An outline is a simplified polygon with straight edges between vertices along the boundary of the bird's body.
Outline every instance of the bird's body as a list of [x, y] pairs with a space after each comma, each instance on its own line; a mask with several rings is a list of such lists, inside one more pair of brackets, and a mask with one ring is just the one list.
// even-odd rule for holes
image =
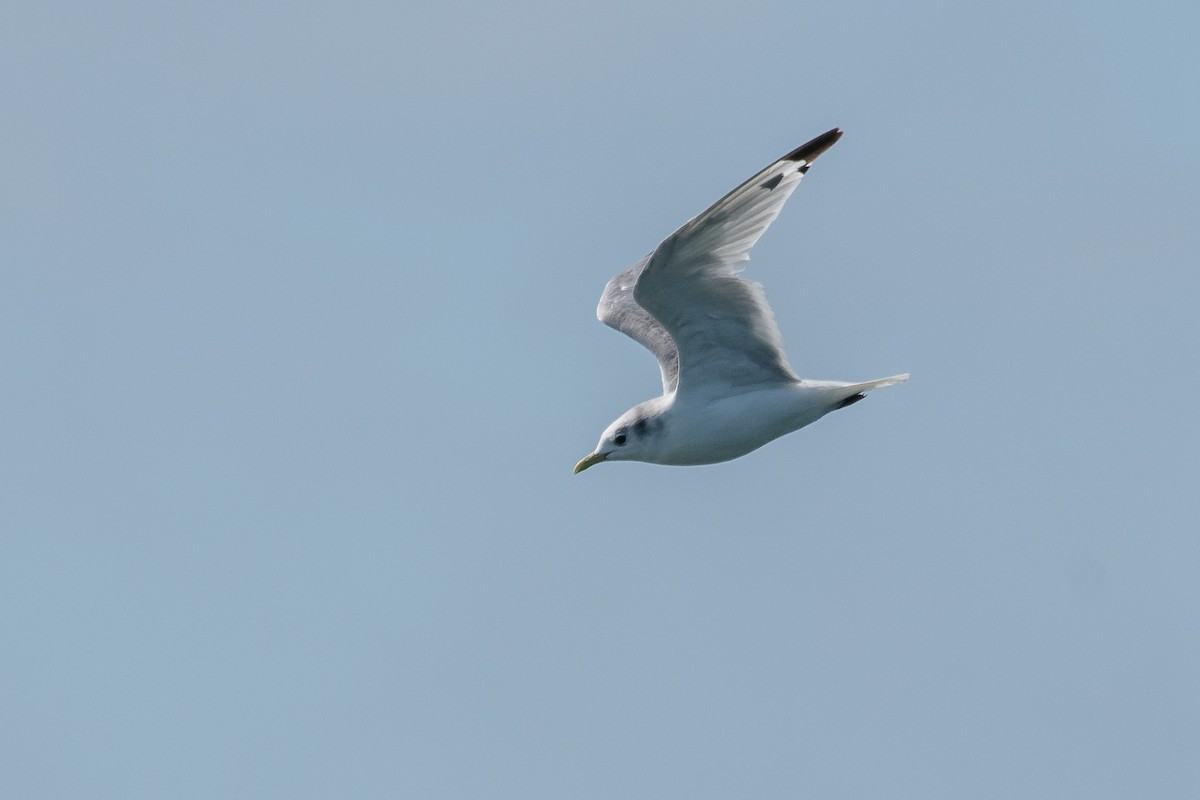
[[864, 397], [866, 392], [906, 380], [905, 374], [863, 383], [802, 380], [793, 373], [783, 350], [781, 337], [761, 287], [736, 276], [752, 247], [776, 216], [814, 159], [842, 135], [836, 128], [809, 142], [761, 171], [667, 238], [654, 252], [616, 276], [606, 287], [597, 310], [597, 318], [645, 345], [658, 358], [663, 384], [663, 395], [635, 406], [607, 427], [595, 451], [577, 464], [576, 473], [604, 460], [632, 460], [671, 465], [709, 464], [734, 459]]

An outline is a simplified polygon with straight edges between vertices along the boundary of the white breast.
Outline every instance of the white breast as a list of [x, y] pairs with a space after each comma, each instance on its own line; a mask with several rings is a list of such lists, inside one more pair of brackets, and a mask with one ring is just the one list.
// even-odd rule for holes
[[651, 460], [656, 464], [691, 465], [717, 463], [742, 456], [777, 438], [814, 422], [831, 409], [827, 390], [796, 384], [771, 387], [704, 402], [689, 403], [682, 397], [664, 414], [664, 432]]

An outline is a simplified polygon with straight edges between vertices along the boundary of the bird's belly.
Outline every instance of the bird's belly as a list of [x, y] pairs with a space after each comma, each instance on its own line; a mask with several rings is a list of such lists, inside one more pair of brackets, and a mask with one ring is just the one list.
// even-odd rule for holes
[[829, 410], [826, 398], [792, 387], [781, 387], [728, 397], [713, 402], [676, 406], [671, 424], [670, 446], [663, 449], [656, 462], [675, 465], [695, 465], [717, 463], [742, 456], [781, 436], [799, 429], [817, 420]]

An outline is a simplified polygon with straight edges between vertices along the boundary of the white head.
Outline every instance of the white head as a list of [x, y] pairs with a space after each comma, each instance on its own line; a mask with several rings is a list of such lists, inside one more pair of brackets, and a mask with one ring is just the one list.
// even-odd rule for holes
[[628, 411], [607, 427], [593, 452], [578, 462], [574, 469], [575, 474], [603, 461], [614, 460], [652, 461], [654, 452], [658, 449], [664, 426], [662, 397], [638, 405]]

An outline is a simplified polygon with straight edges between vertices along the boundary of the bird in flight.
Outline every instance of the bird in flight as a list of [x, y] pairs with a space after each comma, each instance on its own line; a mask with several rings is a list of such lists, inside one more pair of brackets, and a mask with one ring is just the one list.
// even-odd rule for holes
[[860, 383], [798, 378], [788, 363], [781, 336], [761, 286], [738, 277], [751, 248], [772, 223], [813, 162], [843, 135], [835, 128], [798, 147], [741, 184], [663, 241], [654, 251], [613, 278], [604, 290], [596, 312], [598, 319], [647, 347], [659, 361], [664, 394], [634, 406], [605, 429], [594, 451], [576, 463], [575, 474], [604, 461], [628, 460], [670, 465], [701, 465], [734, 459], [864, 398], [867, 392], [906, 381], [908, 373]]

